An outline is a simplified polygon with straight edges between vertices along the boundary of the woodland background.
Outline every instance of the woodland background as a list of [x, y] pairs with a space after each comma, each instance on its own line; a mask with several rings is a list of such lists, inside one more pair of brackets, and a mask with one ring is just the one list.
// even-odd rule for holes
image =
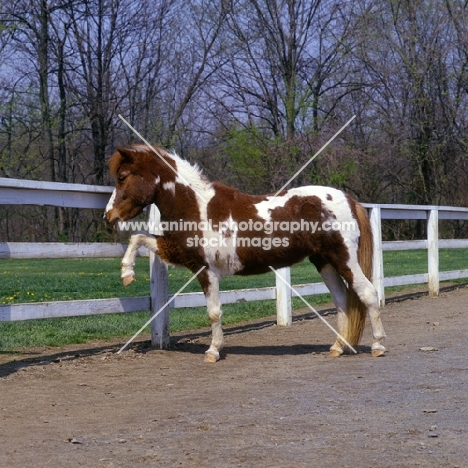
[[[348, 2], [329, 0], [13, 0], [0, 3], [0, 177], [112, 185], [105, 163], [116, 147], [139, 141], [116, 115], [121, 114], [149, 141], [176, 150], [182, 157], [199, 164], [210, 179], [217, 179], [250, 193], [275, 192], [354, 114], [354, 122], [291, 185], [327, 184], [344, 190], [363, 202], [468, 206], [468, 1], [451, 0], [355, 0]], [[44, 207], [0, 206], [0, 241], [89, 241], [118, 239], [103, 225], [102, 212]], [[386, 238], [418, 238], [424, 234], [424, 223], [387, 223], [384, 230]], [[446, 221], [440, 232], [449, 237], [468, 237], [465, 224]]]

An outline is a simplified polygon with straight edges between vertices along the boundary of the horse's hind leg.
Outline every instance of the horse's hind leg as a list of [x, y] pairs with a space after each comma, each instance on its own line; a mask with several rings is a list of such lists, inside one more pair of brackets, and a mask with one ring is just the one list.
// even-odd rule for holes
[[365, 276], [360, 268], [351, 270], [353, 273], [352, 286], [359, 298], [367, 308], [372, 327], [373, 339], [373, 343], [371, 347], [371, 352], [373, 357], [377, 357], [383, 355], [386, 350], [382, 343], [386, 336], [381, 319], [380, 315], [378, 294], [374, 286]]
[[212, 339], [211, 344], [205, 355], [205, 362], [215, 362], [219, 360], [220, 356], [219, 351], [224, 347], [224, 340], [222, 328], [222, 315], [221, 304], [219, 294], [219, 279], [212, 271], [208, 270], [204, 276], [200, 279], [205, 295], [206, 299], [208, 316], [211, 323], [212, 333]]
[[[347, 308], [347, 289], [341, 277], [337, 273], [334, 267], [329, 264], [326, 264], [321, 268], [320, 273], [326, 286], [330, 291], [334, 303], [337, 309], [338, 317], [338, 331], [341, 336], [345, 336], [348, 325]], [[335, 357], [339, 356], [343, 353], [345, 344], [338, 336], [335, 342], [330, 349], [330, 355]]]
[[135, 260], [139, 247], [143, 245], [155, 253], [157, 253], [157, 239], [153, 236], [141, 233], [139, 234], [131, 235], [128, 246], [121, 263], [121, 276], [124, 287], [128, 285], [134, 280], [135, 275], [134, 270]]

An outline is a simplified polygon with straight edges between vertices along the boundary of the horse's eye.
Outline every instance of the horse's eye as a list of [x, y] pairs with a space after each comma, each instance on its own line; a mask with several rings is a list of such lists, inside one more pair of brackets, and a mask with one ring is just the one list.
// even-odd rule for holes
[[123, 182], [127, 177], [129, 175], [129, 171], [125, 171], [127, 170], [120, 172], [118, 175], [118, 180], [119, 182]]

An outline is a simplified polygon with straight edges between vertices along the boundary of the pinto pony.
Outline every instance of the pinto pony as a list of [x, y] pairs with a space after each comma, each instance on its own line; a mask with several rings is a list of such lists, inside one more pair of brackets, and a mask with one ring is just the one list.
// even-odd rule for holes
[[222, 313], [219, 292], [219, 278], [230, 275], [247, 275], [263, 273], [300, 262], [307, 257], [316, 267], [330, 291], [338, 312], [338, 330], [340, 335], [330, 349], [331, 356], [340, 356], [344, 351], [347, 343], [354, 347], [360, 343], [367, 312], [371, 321], [373, 335], [372, 356], [380, 356], [386, 351], [382, 344], [385, 334], [380, 318], [378, 295], [370, 280], [372, 265], [372, 233], [364, 207], [340, 191], [329, 187], [309, 186], [284, 190], [276, 195], [252, 196], [217, 182], [210, 182], [199, 169], [176, 155], [157, 148], [136, 145], [128, 148], [118, 148], [109, 161], [110, 172], [116, 179], [116, 187], [106, 208], [104, 217], [111, 225], [134, 218], [147, 206], [154, 203], [161, 213], [162, 235], [137, 234], [132, 236], [122, 262], [121, 275], [125, 286], [134, 279], [134, 264], [137, 250], [142, 244], [154, 252], [165, 262], [186, 267], [194, 273], [205, 267], [197, 277], [206, 297], [208, 315], [212, 326], [212, 342], [205, 354], [205, 361], [216, 362], [224, 342], [221, 324]]

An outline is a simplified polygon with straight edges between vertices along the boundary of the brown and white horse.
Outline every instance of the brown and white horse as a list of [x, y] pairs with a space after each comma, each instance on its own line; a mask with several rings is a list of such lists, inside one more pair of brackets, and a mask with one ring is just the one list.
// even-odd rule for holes
[[134, 218], [147, 206], [154, 203], [160, 211], [163, 231], [160, 235], [137, 234], [132, 236], [123, 260], [121, 275], [125, 286], [134, 279], [134, 265], [137, 249], [143, 244], [168, 263], [186, 267], [194, 273], [204, 267], [198, 278], [206, 298], [208, 315], [212, 326], [212, 340], [204, 360], [216, 363], [224, 342], [221, 324], [222, 313], [219, 295], [219, 280], [222, 276], [259, 274], [294, 264], [307, 257], [316, 267], [330, 291], [338, 312], [338, 330], [345, 342], [339, 337], [331, 347], [330, 354], [337, 357], [345, 351], [347, 341], [353, 347], [358, 345], [361, 338], [367, 312], [371, 321], [373, 335], [372, 356], [382, 355], [386, 349], [382, 344], [385, 334], [380, 317], [377, 291], [369, 280], [372, 267], [372, 235], [365, 208], [341, 191], [329, 187], [309, 186], [285, 190], [277, 195], [252, 196], [217, 182], [209, 182], [197, 167], [162, 149], [137, 145], [129, 148], [119, 148], [109, 161], [110, 171], [116, 179], [116, 187], [106, 208], [105, 219], [111, 225]]

